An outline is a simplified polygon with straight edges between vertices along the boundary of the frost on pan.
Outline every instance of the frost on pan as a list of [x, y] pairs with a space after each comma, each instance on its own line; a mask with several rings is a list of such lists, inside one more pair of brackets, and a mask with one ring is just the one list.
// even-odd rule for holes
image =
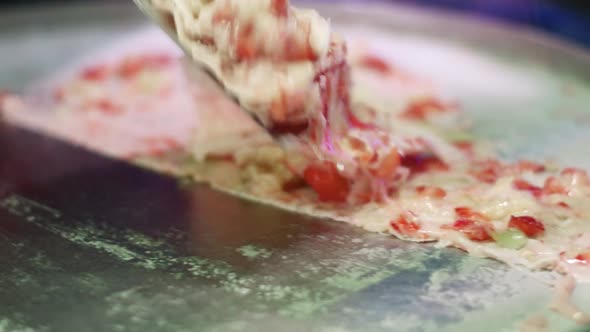
[[235, 250], [237, 251], [245, 257], [249, 258], [250, 259], [263, 259], [268, 258], [272, 256], [272, 252], [267, 249], [259, 247], [257, 247], [253, 245], [247, 245], [241, 247]]

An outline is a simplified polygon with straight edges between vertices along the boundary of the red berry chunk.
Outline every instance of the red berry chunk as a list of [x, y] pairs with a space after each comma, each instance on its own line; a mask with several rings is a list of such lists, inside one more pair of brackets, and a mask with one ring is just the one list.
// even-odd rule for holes
[[510, 228], [516, 228], [523, 232], [529, 237], [534, 237], [543, 234], [545, 230], [544, 224], [540, 221], [533, 217], [527, 216], [511, 216], [508, 226]]
[[543, 192], [543, 190], [541, 187], [535, 186], [524, 180], [520, 179], [516, 179], [513, 183], [514, 188], [518, 190], [525, 191], [529, 191], [533, 196], [537, 197], [537, 198], [541, 196]]
[[395, 175], [400, 164], [401, 163], [400, 156], [397, 149], [393, 148], [382, 160], [375, 172], [375, 175], [380, 179], [387, 180], [392, 179]]
[[400, 216], [397, 220], [391, 221], [390, 225], [391, 225], [393, 229], [397, 231], [398, 233], [408, 235], [413, 235], [417, 233], [420, 229], [420, 225], [416, 223], [407, 220], [404, 216]]
[[215, 46], [215, 40], [211, 37], [204, 36], [197, 39], [197, 41], [206, 46], [213, 47]]
[[288, 36], [286, 40], [284, 48], [284, 53], [282, 56], [283, 59], [289, 61], [297, 61], [308, 60], [313, 61], [317, 60], [318, 56], [313, 49], [308, 39], [301, 41], [297, 40], [294, 36]]
[[318, 195], [320, 201], [329, 202], [345, 202], [350, 191], [350, 184], [348, 180], [339, 173], [335, 165], [331, 162], [323, 162], [325, 163], [311, 165], [306, 168], [303, 175], [305, 180], [314, 190]]
[[169, 152], [178, 149], [183, 145], [174, 138], [165, 136], [155, 137], [147, 138], [143, 141], [149, 146], [149, 155], [157, 157], [162, 156]]
[[350, 126], [363, 130], [372, 129], [376, 128], [374, 124], [367, 123], [361, 120], [352, 112], [348, 109], [347, 108], [347, 113], [348, 121], [350, 125]]
[[416, 188], [416, 192], [420, 195], [424, 197], [440, 199], [444, 198], [447, 194], [445, 190], [439, 187], [419, 186], [417, 187]]
[[517, 169], [521, 172], [530, 171], [534, 173], [539, 173], [545, 171], [545, 166], [541, 164], [534, 162], [526, 160], [521, 160], [523, 161], [519, 161], [516, 165]]
[[370, 55], [365, 55], [360, 61], [360, 65], [366, 68], [373, 70], [382, 74], [390, 74], [392, 73], [392, 69], [390, 65], [382, 59], [376, 56]]
[[487, 227], [472, 220], [466, 219], [458, 219], [453, 225], [453, 229], [461, 232], [465, 234], [470, 240], [478, 242], [491, 241], [492, 239], [490, 232], [490, 227]]
[[90, 102], [87, 107], [94, 108], [105, 114], [111, 115], [115, 115], [119, 114], [123, 112], [122, 108], [116, 105], [111, 101], [107, 99], [103, 98]]
[[564, 187], [558, 179], [552, 176], [548, 178], [547, 178], [544, 184], [543, 191], [543, 193], [548, 195], [555, 194], [567, 194], [568, 190]]
[[582, 253], [577, 255], [575, 258], [579, 263], [586, 264], [590, 264], [590, 252], [586, 252], [588, 253]]
[[273, 14], [279, 17], [286, 17], [288, 13], [288, 5], [289, 5], [287, 0], [272, 0], [271, 2], [271, 6]]
[[95, 65], [97, 66], [90, 67], [83, 70], [81, 74], [81, 78], [88, 81], [99, 81], [103, 80], [108, 76], [109, 72], [109, 68], [105, 65]]
[[436, 156], [430, 153], [417, 153], [403, 156], [401, 160], [402, 166], [409, 168], [412, 173], [421, 173], [435, 171], [447, 171], [450, 167], [446, 164]]
[[577, 175], [582, 177], [586, 177], [587, 176], [587, 172], [585, 170], [569, 167], [571, 168], [566, 168], [561, 171], [561, 174], [564, 175]]
[[254, 29], [252, 24], [248, 24], [241, 28], [240, 28], [237, 34], [236, 47], [236, 56], [238, 60], [251, 60], [257, 56], [258, 51], [255, 39], [254, 40], [253, 29]]
[[567, 209], [571, 208], [567, 203], [563, 202], [559, 202], [558, 204], [557, 202], [557, 205], [563, 208], [567, 208]]
[[468, 207], [456, 207], [455, 210], [456, 215], [461, 219], [475, 220], [480, 221], [489, 221], [489, 220], [486, 216], [479, 212], [475, 211]]
[[440, 101], [430, 98], [427, 99], [419, 100], [409, 105], [406, 110], [402, 114], [403, 116], [410, 119], [423, 120], [427, 118], [429, 114], [436, 113], [440, 113], [451, 110]]
[[499, 161], [495, 160], [488, 160], [483, 162], [479, 162], [475, 169], [471, 171], [472, 175], [482, 182], [492, 184], [496, 182], [502, 171], [503, 166]]
[[467, 141], [460, 141], [458, 142], [454, 142], [453, 145], [460, 150], [465, 153], [469, 155], [473, 153], [474, 151], [474, 146], [473, 142]]
[[150, 68], [161, 68], [166, 66], [172, 63], [172, 58], [166, 55], [144, 55], [142, 56], [132, 56], [125, 59], [120, 63], [117, 69], [117, 72], [119, 76], [125, 79], [129, 79], [133, 78], [144, 70]]
[[565, 168], [561, 173], [562, 178], [564, 178], [569, 185], [573, 186], [577, 185], [590, 186], [590, 178], [588, 174], [585, 170], [574, 168]]

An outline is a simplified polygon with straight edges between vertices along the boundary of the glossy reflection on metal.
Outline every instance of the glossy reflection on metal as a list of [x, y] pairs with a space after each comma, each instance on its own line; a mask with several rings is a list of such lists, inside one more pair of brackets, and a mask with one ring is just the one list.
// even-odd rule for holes
[[[464, 258], [455, 251], [437, 252], [431, 247], [404, 243], [385, 236], [371, 235], [343, 224], [308, 218], [246, 201], [197, 185], [184, 188], [174, 180], [116, 161], [103, 158], [69, 145], [9, 126], [0, 129], [0, 153], [3, 157], [0, 172], [0, 233], [1, 237], [0, 306], [3, 324], [15, 328], [23, 326], [41, 330], [45, 325], [60, 331], [105, 331], [124, 325], [126, 330], [193, 330], [195, 325], [211, 330], [226, 330], [234, 325], [251, 331], [279, 324], [289, 330], [299, 330], [319, 323], [352, 325], [354, 318], [343, 320], [338, 313], [351, 309], [373, 297], [371, 288], [390, 278], [395, 278], [394, 288], [403, 288], [405, 292], [391, 290], [396, 296], [393, 305], [406, 304], [405, 311], [417, 305], [409, 294], [423, 291], [422, 286], [432, 273], [426, 266], [456, 267]], [[442, 311], [428, 318], [445, 321], [455, 318]], [[382, 312], [382, 308], [371, 308], [372, 300], [364, 311]], [[358, 326], [367, 326], [361, 319]]]

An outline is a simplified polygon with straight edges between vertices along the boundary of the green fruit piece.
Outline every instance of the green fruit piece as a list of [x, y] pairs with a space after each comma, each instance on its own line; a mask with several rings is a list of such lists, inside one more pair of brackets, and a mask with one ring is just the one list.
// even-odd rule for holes
[[492, 237], [500, 247], [511, 249], [520, 249], [526, 245], [529, 238], [520, 230], [511, 228], [510, 229], [492, 234]]

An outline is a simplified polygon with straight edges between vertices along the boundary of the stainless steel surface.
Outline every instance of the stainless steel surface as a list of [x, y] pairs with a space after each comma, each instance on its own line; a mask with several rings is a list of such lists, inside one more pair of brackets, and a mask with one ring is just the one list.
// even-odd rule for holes
[[[347, 225], [304, 217], [239, 200], [201, 186], [185, 187], [171, 179], [89, 153], [57, 141], [6, 126], [0, 131], [0, 331], [420, 331], [512, 331], [515, 324], [533, 312], [543, 311], [551, 295], [549, 288], [539, 280], [494, 261], [469, 257], [460, 251], [402, 242], [387, 236], [367, 233]], [[577, 81], [579, 94], [569, 106], [587, 105], [590, 61], [585, 53], [513, 28], [477, 24], [460, 18], [390, 7], [351, 7], [314, 3], [343, 30], [367, 26], [392, 36], [423, 36], [474, 50], [524, 76], [540, 72], [551, 90], [564, 82]], [[85, 9], [26, 15], [17, 20], [0, 19], [0, 84], [18, 89], [24, 87], [31, 78], [52, 71], [76, 56], [145, 24], [130, 3], [119, 7]], [[565, 132], [585, 132], [583, 122], [544, 116], [558, 105], [556, 96], [544, 96], [544, 88], [522, 100], [458, 93], [471, 111], [471, 106], [483, 112], [472, 112], [478, 132], [489, 138], [512, 137], [513, 143], [504, 152], [508, 157], [525, 154], [558, 155], [562, 146], [544, 144], [547, 132], [535, 133], [540, 127]], [[527, 98], [540, 99], [538, 110], [530, 107], [511, 123], [509, 113], [529, 102]], [[556, 317], [549, 315], [554, 331], [583, 331]], [[588, 306], [588, 287], [575, 298]], [[528, 121], [538, 117], [550, 124], [536, 122], [527, 127]], [[527, 132], [521, 141], [511, 132]], [[588, 162], [582, 146], [576, 154]], [[107, 28], [102, 22], [111, 17]]]
[[[469, 264], [477, 274], [493, 269], [503, 274], [506, 269], [496, 262], [474, 260], [454, 250], [439, 251], [429, 246], [404, 243], [385, 236], [369, 234], [342, 224], [307, 218], [245, 201], [198, 186], [182, 189], [175, 180], [159, 176], [122, 163], [105, 159], [50, 139], [10, 127], [3, 127], [0, 132], [0, 151], [10, 167], [2, 167], [0, 200], [1, 256], [0, 321], [11, 329], [29, 327], [34, 330], [75, 331], [108, 331], [123, 325], [125, 331], [160, 331], [229, 330], [233, 327], [246, 330], [282, 329], [290, 332], [342, 325], [366, 329], [374, 325], [364, 319], [381, 317], [384, 308], [395, 308], [396, 315], [410, 314], [429, 306], [428, 321], [444, 324], [460, 318], [460, 308], [445, 308], [443, 303], [415, 297], [427, 293], [423, 286], [432, 273], [442, 267], [451, 273], [460, 273], [460, 265]], [[480, 284], [469, 282], [455, 290], [456, 294], [476, 290]], [[457, 298], [455, 303], [470, 306], [469, 302]], [[465, 274], [454, 280], [469, 280], [471, 276]]]

